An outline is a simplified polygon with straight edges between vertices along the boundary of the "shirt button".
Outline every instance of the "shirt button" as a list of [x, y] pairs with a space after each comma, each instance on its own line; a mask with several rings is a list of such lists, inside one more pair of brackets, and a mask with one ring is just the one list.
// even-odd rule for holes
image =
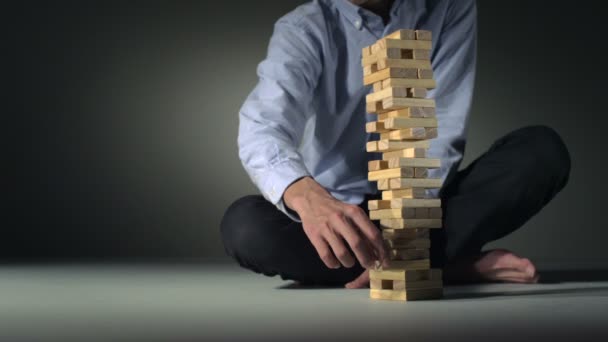
[[360, 30], [362, 26], [362, 24], [360, 20], [356, 20], [354, 23], [355, 27]]

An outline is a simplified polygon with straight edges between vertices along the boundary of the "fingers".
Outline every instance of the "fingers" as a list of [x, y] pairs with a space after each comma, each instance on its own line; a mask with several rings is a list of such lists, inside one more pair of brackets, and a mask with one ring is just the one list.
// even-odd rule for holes
[[355, 262], [353, 257], [344, 244], [342, 239], [335, 234], [331, 229], [327, 229], [323, 236], [331, 248], [335, 256], [340, 262], [344, 266], [348, 268], [354, 266]]
[[354, 280], [346, 284], [345, 287], [351, 289], [364, 288], [369, 286], [369, 271], [365, 270], [361, 275]]
[[338, 235], [341, 235], [351, 248], [360, 264], [364, 267], [371, 267], [374, 262], [374, 254], [364, 236], [363, 237], [345, 216], [341, 215], [336, 215], [330, 222], [331, 226]]
[[362, 233], [369, 241], [373, 247], [380, 261], [385, 260], [387, 253], [382, 236], [378, 229], [371, 221], [365, 213], [361, 208], [357, 206], [353, 206], [350, 210], [351, 211], [349, 216], [352, 220], [359, 228]]
[[318, 238], [314, 239], [310, 239], [312, 243], [324, 264], [331, 269], [335, 269], [340, 267], [340, 262], [336, 258], [333, 253], [328, 244], [323, 238]]

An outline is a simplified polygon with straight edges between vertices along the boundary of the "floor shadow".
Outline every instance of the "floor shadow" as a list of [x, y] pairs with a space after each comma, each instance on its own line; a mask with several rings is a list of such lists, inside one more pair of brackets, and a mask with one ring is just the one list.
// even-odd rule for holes
[[547, 284], [567, 282], [589, 282], [608, 281], [608, 269], [604, 270], [601, 269], [597, 270], [572, 270], [550, 271], [544, 271], [540, 272], [541, 277], [540, 279], [540, 283]]
[[608, 286], [600, 286], [596, 287], [586, 287], [570, 288], [548, 289], [517, 290], [513, 291], [476, 292], [447, 293], [443, 299], [447, 300], [456, 299], [471, 299], [478, 298], [501, 297], [527, 296], [534, 295], [566, 294], [577, 294], [597, 292], [604, 292], [598, 295], [601, 296], [608, 296]]
[[292, 282], [276, 287], [276, 289], [285, 290], [299, 290], [322, 289], [335, 289], [344, 288], [344, 285], [338, 285], [340, 284], [332, 285], [331, 284], [327, 285], [306, 284], [295, 282]]

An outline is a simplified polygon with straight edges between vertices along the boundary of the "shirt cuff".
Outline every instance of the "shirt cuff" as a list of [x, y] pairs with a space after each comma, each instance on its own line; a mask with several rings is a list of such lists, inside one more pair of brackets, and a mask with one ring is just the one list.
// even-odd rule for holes
[[285, 162], [273, 166], [271, 169], [266, 171], [264, 175], [265, 179], [260, 189], [265, 198], [277, 207], [281, 211], [293, 220], [297, 222], [302, 222], [296, 212], [288, 208], [283, 201], [283, 195], [286, 189], [293, 183], [299, 179], [310, 175], [303, 164], [289, 162]]

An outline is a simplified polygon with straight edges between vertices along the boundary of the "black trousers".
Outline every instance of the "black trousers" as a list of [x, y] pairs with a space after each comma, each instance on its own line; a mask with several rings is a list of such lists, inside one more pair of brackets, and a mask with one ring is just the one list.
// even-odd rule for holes
[[[440, 267], [446, 262], [462, 257], [478, 254], [487, 243], [505, 236], [519, 228], [549, 202], [567, 184], [570, 168], [570, 156], [562, 140], [554, 130], [543, 126], [531, 126], [514, 131], [495, 142], [490, 149], [465, 169], [458, 172], [448, 180], [440, 193], [444, 214], [444, 229], [431, 230], [431, 261], [434, 267]], [[301, 223], [294, 222], [260, 195], [251, 195], [238, 199], [227, 210], [221, 223], [221, 233], [226, 252], [243, 267], [270, 276], [279, 275], [284, 279], [294, 280], [310, 284], [343, 284], [356, 278], [364, 269], [358, 264], [351, 268], [329, 269], [323, 264], [314, 248], [303, 231]], [[366, 207], [365, 201], [361, 206]]]

